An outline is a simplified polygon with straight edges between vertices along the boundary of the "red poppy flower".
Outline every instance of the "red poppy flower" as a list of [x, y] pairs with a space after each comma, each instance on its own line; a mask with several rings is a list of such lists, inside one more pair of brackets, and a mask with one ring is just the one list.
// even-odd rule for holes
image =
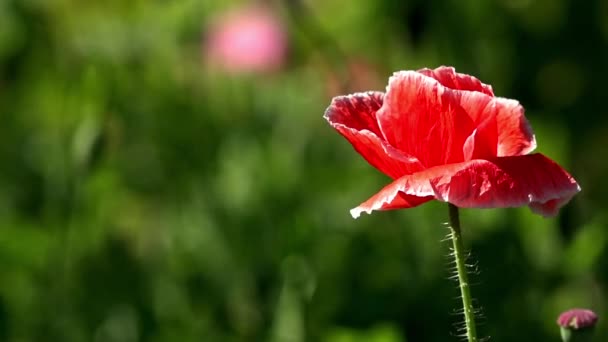
[[536, 213], [546, 216], [553, 216], [581, 189], [576, 181], [555, 162], [541, 154], [528, 154], [536, 148], [534, 133], [524, 115], [524, 109], [517, 101], [494, 96], [491, 86], [482, 83], [475, 77], [458, 73], [451, 67], [441, 67], [434, 70], [404, 71], [396, 72], [389, 80], [386, 93], [371, 92], [335, 97], [325, 113], [326, 120], [354, 146], [355, 150], [373, 166], [395, 181], [350, 212], [355, 219], [363, 212], [414, 207], [434, 199], [467, 208], [517, 207], [527, 205]]

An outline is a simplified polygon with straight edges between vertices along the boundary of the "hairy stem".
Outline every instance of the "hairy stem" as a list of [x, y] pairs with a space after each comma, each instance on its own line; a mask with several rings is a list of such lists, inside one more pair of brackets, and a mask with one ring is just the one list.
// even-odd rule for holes
[[462, 240], [458, 207], [449, 203], [449, 220], [451, 233], [451, 237], [453, 244], [453, 254], [455, 259], [459, 285], [462, 299], [466, 328], [466, 335], [469, 342], [478, 342], [476, 331], [475, 316], [467, 273], [464, 246]]

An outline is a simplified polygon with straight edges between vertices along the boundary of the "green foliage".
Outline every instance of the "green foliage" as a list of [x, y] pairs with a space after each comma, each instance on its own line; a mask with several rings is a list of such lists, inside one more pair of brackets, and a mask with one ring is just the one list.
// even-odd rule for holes
[[454, 340], [458, 290], [450, 281], [444, 243], [447, 206], [435, 202], [407, 211], [377, 213], [353, 221], [347, 212], [389, 181], [362, 160], [321, 118], [332, 97], [346, 91], [335, 84], [348, 79], [348, 91], [382, 90], [391, 71], [448, 64], [492, 84], [497, 95], [520, 99], [536, 129], [539, 149], [558, 159], [581, 183], [583, 190], [558, 219], [544, 220], [525, 209], [462, 211], [464, 241], [472, 248], [471, 262], [480, 266], [472, 291], [487, 320], [478, 330], [498, 341], [522, 341], [521, 331], [527, 331], [527, 341], [559, 340], [555, 317], [570, 306], [594, 307], [600, 316], [598, 335], [608, 334], [600, 304], [606, 301], [608, 265], [605, 176], [608, 163], [603, 156], [608, 122], [604, 101], [607, 70], [605, 15], [600, 1], [371, 1], [306, 1], [315, 20], [301, 21], [285, 7], [297, 1], [271, 2], [278, 14], [289, 23], [290, 56], [282, 70], [266, 74], [233, 75], [209, 66], [202, 50], [206, 29], [218, 14], [240, 1], [152, 1], [0, 0], [0, 341], [157, 341], [266, 341], [389, 342]]

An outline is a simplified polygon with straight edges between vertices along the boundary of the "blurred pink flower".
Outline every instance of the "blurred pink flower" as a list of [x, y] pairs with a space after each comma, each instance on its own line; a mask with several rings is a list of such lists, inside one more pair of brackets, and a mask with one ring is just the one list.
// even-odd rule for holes
[[271, 9], [260, 6], [247, 6], [223, 13], [212, 23], [207, 32], [207, 39], [204, 49], [204, 53], [211, 66], [219, 68], [225, 71], [240, 73], [247, 72], [267, 72], [279, 69], [285, 61], [287, 49], [287, 34], [283, 24], [280, 19]]

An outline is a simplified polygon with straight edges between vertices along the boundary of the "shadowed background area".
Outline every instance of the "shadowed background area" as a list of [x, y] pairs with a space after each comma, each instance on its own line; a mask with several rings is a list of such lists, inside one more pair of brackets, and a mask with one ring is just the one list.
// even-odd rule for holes
[[570, 307], [592, 307], [600, 317], [598, 342], [608, 335], [606, 299], [608, 292], [608, 185], [606, 80], [608, 73], [608, 1], [543, 0], [375, 1], [307, 0], [261, 1], [152, 1], [0, 0], [0, 341], [113, 341], [266, 341], [381, 342], [456, 341], [460, 325], [458, 291], [451, 277], [446, 236], [447, 205], [435, 202], [410, 210], [376, 213], [353, 220], [347, 212], [390, 181], [366, 163], [321, 117], [332, 96], [363, 90], [382, 90], [394, 70], [451, 65], [492, 85], [497, 95], [520, 100], [535, 131], [539, 150], [559, 162], [579, 181], [583, 190], [555, 219], [544, 219], [525, 209], [462, 210], [465, 243], [472, 249], [471, 263], [478, 266], [473, 294], [483, 312], [480, 333], [497, 341], [558, 341], [557, 315]]

